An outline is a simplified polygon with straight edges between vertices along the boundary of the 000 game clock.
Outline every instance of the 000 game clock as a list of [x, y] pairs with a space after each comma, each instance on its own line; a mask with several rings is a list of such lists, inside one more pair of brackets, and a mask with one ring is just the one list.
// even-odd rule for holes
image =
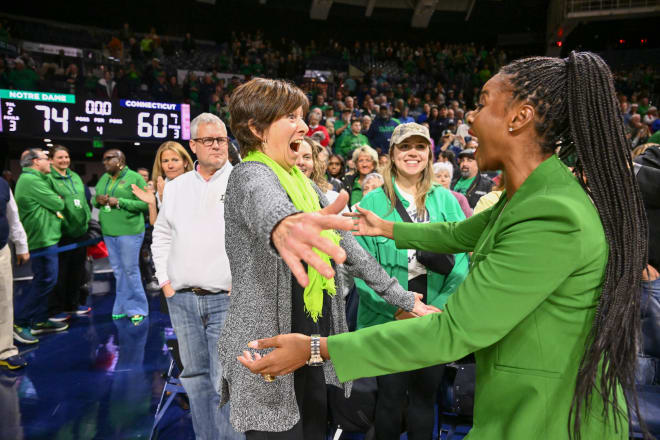
[[0, 89], [0, 133], [20, 135], [28, 137], [67, 138], [75, 139], [96, 138], [124, 140], [188, 140], [190, 136], [190, 106], [186, 104], [165, 103], [126, 99], [118, 100], [79, 99], [74, 95], [68, 94]]

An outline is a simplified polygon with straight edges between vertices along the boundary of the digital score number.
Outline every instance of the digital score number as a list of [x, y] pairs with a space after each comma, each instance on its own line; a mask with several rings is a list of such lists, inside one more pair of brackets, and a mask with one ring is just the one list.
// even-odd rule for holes
[[190, 108], [188, 104], [163, 103], [134, 100], [119, 100], [107, 101], [90, 99], [77, 101], [75, 95], [0, 89], [0, 132], [31, 137], [95, 138], [123, 140], [188, 140], [190, 136]]

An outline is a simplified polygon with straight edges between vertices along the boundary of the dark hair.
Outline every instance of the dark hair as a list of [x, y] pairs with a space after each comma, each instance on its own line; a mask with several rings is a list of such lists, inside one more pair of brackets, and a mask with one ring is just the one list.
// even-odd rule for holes
[[68, 154], [70, 155], [70, 150], [66, 147], [62, 145], [58, 144], [57, 144], [50, 148], [49, 156], [52, 157], [53, 157], [56, 152], [59, 151], [64, 151]]
[[303, 107], [303, 114], [307, 114], [309, 105], [308, 99], [302, 90], [293, 84], [283, 80], [276, 80], [260, 78], [255, 78], [250, 81], [241, 85], [232, 93], [229, 104], [229, 110], [231, 117], [230, 127], [239, 144], [242, 158], [250, 152], [260, 148], [263, 141], [252, 132], [250, 125], [254, 127], [258, 133], [262, 133], [275, 121], [289, 113], [294, 111], [299, 107]]
[[[620, 383], [626, 403], [631, 403], [639, 419], [640, 415], [635, 390], [636, 343], [640, 329], [640, 288], [642, 271], [646, 265], [648, 228], [640, 193], [634, 177], [630, 148], [619, 113], [612, 75], [607, 65], [598, 55], [587, 52], [572, 52], [567, 59], [535, 57], [518, 60], [502, 68], [501, 73], [506, 75], [512, 87], [513, 101], [528, 101], [536, 110], [535, 128], [540, 138], [540, 146], [544, 152], [551, 153], [560, 145], [564, 154], [576, 153], [577, 159], [574, 171], [580, 183], [592, 199], [599, 213], [609, 248], [609, 254], [599, 302], [586, 349], [581, 361], [569, 417], [569, 437], [580, 439], [581, 416], [590, 410], [592, 392], [598, 393], [603, 401], [603, 416], [607, 417], [611, 410], [617, 430], [620, 416], [627, 417], [618, 401]], [[585, 112], [587, 108], [598, 109], [594, 112]], [[648, 434], [640, 421], [643, 430]]]
[[340, 155], [336, 154], [333, 154], [329, 157], [328, 162], [334, 158], [338, 159], [341, 163], [341, 167], [339, 173], [335, 176], [330, 175], [328, 171], [328, 173], [331, 177], [338, 178], [336, 179], [342, 180], [344, 177], [346, 169], [345, 168], [345, 162], [344, 158]]

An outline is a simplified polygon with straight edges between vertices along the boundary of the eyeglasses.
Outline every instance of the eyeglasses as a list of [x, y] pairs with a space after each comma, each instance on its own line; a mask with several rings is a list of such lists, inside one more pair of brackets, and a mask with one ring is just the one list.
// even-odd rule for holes
[[102, 158], [102, 161], [105, 162], [109, 161], [118, 157], [117, 155], [110, 155]]
[[219, 146], [228, 145], [228, 138], [226, 137], [205, 137], [201, 138], [197, 138], [192, 140], [196, 142], [202, 143], [205, 147], [210, 148], [213, 146], [214, 142], [217, 142]]
[[403, 143], [396, 146], [397, 149], [403, 152], [407, 152], [414, 148], [417, 152], [424, 152], [428, 151], [430, 145], [426, 144], [409, 144]]

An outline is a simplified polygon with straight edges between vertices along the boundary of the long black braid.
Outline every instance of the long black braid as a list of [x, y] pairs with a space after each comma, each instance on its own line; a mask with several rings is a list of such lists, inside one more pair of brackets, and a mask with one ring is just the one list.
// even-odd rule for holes
[[581, 415], [588, 413], [593, 389], [602, 397], [604, 404], [604, 418], [608, 418], [611, 410], [617, 430], [619, 416], [628, 416], [618, 403], [619, 384], [622, 388], [626, 402], [640, 417], [634, 383], [637, 344], [640, 328], [640, 294], [641, 276], [647, 260], [647, 222], [639, 190], [634, 177], [629, 142], [626, 138], [615, 96], [612, 75], [606, 63], [597, 55], [587, 52], [572, 52], [567, 59], [536, 57], [514, 61], [500, 70], [507, 76], [513, 88], [513, 101], [526, 100], [536, 109], [535, 127], [541, 139], [541, 148], [546, 152], [553, 152], [560, 145], [563, 153], [574, 153], [577, 157], [574, 171], [580, 183], [592, 199], [599, 213], [609, 248], [609, 255], [600, 299], [591, 331], [588, 345], [581, 362], [569, 417], [569, 437], [580, 440]]

